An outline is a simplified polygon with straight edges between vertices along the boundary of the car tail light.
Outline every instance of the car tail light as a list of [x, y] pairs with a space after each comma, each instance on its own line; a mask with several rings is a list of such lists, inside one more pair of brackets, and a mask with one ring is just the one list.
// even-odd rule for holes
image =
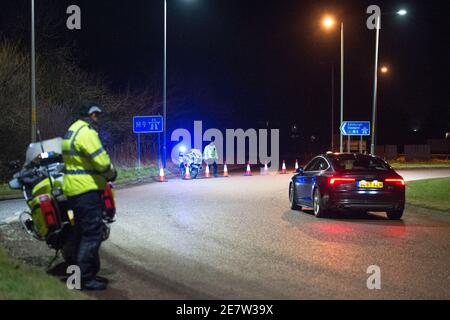
[[45, 195], [40, 197], [39, 198], [41, 212], [44, 217], [45, 221], [48, 227], [49, 226], [56, 225], [57, 223], [56, 212], [52, 202], [52, 200], [49, 196]]
[[353, 178], [348, 178], [332, 177], [331, 179], [330, 177], [329, 184], [332, 185], [336, 185], [349, 183], [354, 182], [357, 180]]
[[385, 182], [388, 183], [397, 185], [401, 186], [405, 186], [405, 182], [404, 179], [398, 178], [388, 178], [390, 179], [385, 179]]

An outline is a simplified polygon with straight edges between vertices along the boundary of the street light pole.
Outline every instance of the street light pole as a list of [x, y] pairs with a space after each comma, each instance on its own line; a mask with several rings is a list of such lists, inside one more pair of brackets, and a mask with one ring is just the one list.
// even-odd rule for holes
[[[371, 154], [374, 155], [375, 153], [376, 142], [377, 108], [378, 81], [378, 75], [379, 49], [381, 22], [381, 13], [377, 18], [376, 32], [375, 55], [374, 83], [373, 106], [371, 138]], [[396, 12], [386, 13], [389, 14], [396, 14], [402, 16], [406, 15], [408, 13], [404, 8]], [[387, 68], [382, 72], [388, 72]]]
[[35, 55], [35, 5], [34, 0], [31, 0], [31, 65], [31, 90], [30, 94], [31, 102], [31, 111], [30, 115], [31, 125], [31, 142], [36, 142], [36, 132], [37, 126], [36, 121], [37, 123], [36, 114], [36, 78]]
[[373, 155], [375, 154], [376, 136], [375, 137], [376, 132], [375, 127], [376, 129], [377, 103], [378, 80], [378, 67], [379, 45], [379, 41], [381, 22], [381, 15], [379, 15], [377, 19], [376, 34], [375, 55], [375, 59], [374, 82], [374, 86], [373, 103], [372, 126], [371, 149], [371, 154]]
[[[340, 95], [340, 123], [339, 127], [341, 126], [344, 120], [343, 114], [344, 106], [344, 24], [345, 23], [341, 22], [341, 59], [340, 57], [341, 73], [340, 82], [341, 86]], [[331, 147], [334, 152], [334, 62], [332, 65], [332, 119], [331, 123], [332, 137], [332, 142]], [[327, 29], [331, 29], [335, 23], [334, 18], [330, 16], [326, 16], [323, 21], [323, 26]], [[343, 135], [340, 131], [340, 149], [341, 154], [343, 151]]]
[[334, 122], [334, 100], [335, 88], [334, 90], [335, 82], [335, 77], [334, 66], [334, 62], [332, 62], [331, 65], [331, 111], [331, 151], [333, 152], [335, 151], [334, 147], [334, 127], [335, 129]]
[[167, 129], [167, 0], [164, 0], [164, 64], [163, 87], [164, 85], [163, 92], [163, 119], [164, 117], [163, 124], [163, 167], [166, 168], [167, 148], [167, 139], [166, 135]]
[[[345, 23], [341, 22], [341, 82], [341, 89], [340, 96], [341, 94], [340, 101], [340, 124], [341, 126], [344, 120], [343, 114], [344, 110], [344, 24]], [[340, 151], [342, 154], [343, 150], [343, 136], [341, 131], [340, 133]]]

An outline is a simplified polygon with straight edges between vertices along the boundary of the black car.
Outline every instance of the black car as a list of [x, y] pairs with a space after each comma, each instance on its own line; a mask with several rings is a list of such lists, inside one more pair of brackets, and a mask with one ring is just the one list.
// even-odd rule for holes
[[330, 211], [349, 210], [386, 212], [389, 219], [396, 220], [402, 218], [405, 202], [405, 181], [398, 173], [383, 160], [375, 156], [360, 154], [336, 153], [328, 153], [313, 158], [304, 168], [300, 168], [290, 182], [289, 193], [291, 208], [295, 210], [301, 210], [302, 206], [312, 207], [316, 217], [325, 217]]

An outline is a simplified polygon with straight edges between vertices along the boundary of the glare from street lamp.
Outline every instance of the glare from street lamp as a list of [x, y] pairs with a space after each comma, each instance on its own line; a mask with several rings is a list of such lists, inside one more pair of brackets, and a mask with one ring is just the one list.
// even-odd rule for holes
[[335, 20], [331, 17], [328, 16], [324, 18], [322, 24], [323, 22], [323, 26], [327, 29], [329, 29], [333, 27], [335, 23]]
[[398, 11], [397, 14], [403, 16], [407, 14], [407, 11], [403, 9], [402, 9]]
[[381, 68], [381, 72], [383, 73], [387, 73], [389, 71], [388, 67], [384, 66]]

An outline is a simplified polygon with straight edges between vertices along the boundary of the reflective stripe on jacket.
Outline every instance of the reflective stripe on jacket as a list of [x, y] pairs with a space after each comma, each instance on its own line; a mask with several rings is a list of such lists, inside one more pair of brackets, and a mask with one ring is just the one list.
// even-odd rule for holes
[[82, 120], [77, 120], [69, 129], [64, 137], [62, 145], [63, 158], [65, 166], [63, 191], [65, 195], [70, 197], [97, 190], [104, 190], [106, 185], [107, 179], [114, 175], [114, 171], [109, 156], [103, 147], [97, 132], [86, 122]]

